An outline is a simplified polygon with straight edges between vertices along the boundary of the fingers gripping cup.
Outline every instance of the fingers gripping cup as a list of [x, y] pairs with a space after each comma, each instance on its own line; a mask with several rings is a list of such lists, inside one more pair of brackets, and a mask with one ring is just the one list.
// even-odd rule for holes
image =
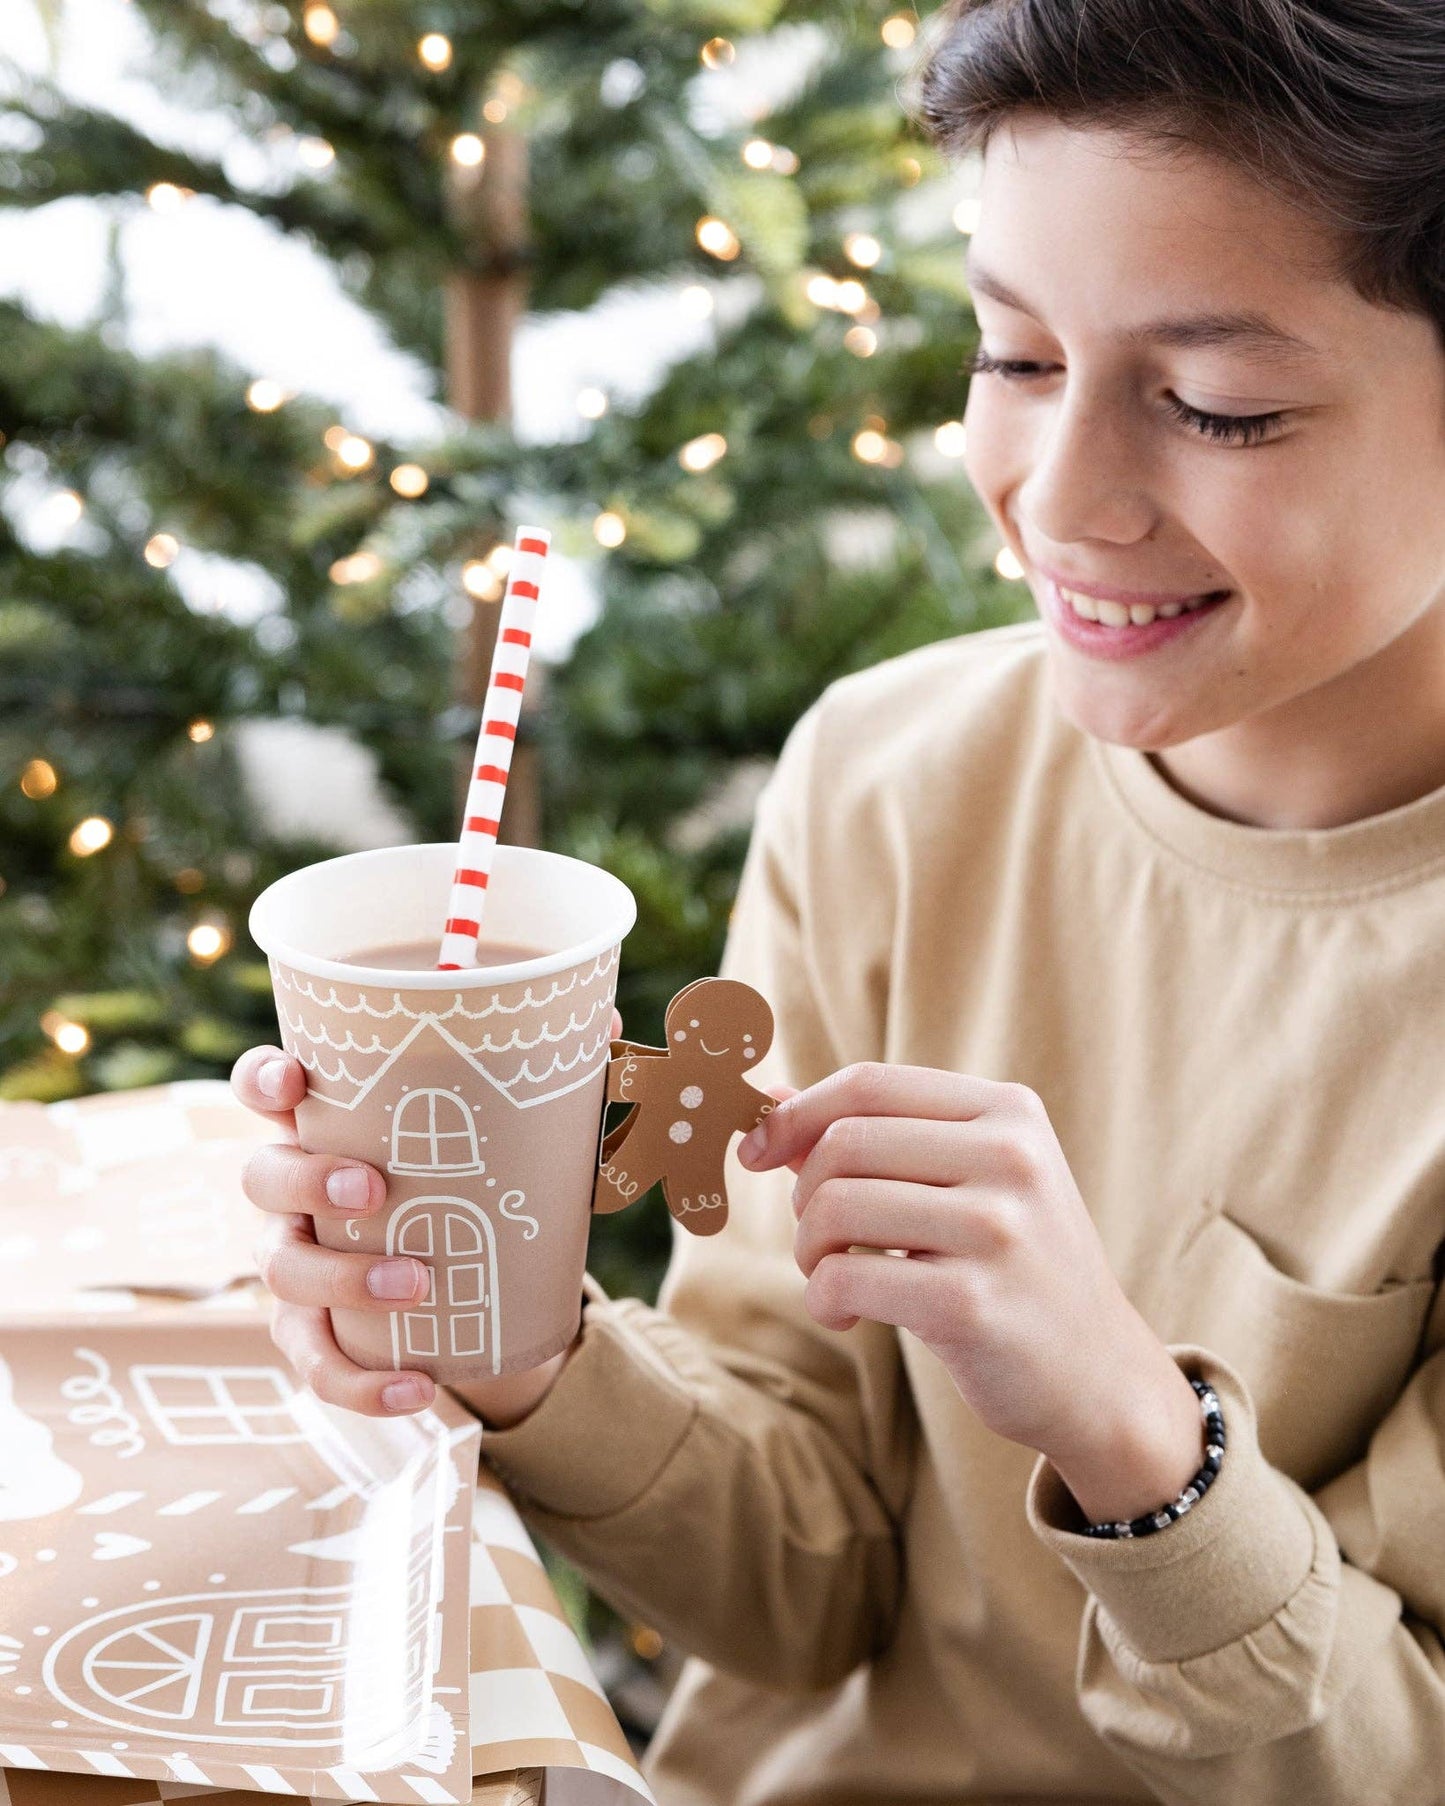
[[373, 1217], [315, 1221], [321, 1245], [382, 1256], [413, 1255], [431, 1274], [425, 1300], [390, 1312], [334, 1311], [333, 1324], [340, 1348], [361, 1366], [423, 1370], [441, 1383], [461, 1383], [537, 1366], [576, 1336], [606, 1088], [611, 1024], [621, 943], [636, 918], [627, 886], [601, 869], [555, 853], [497, 846], [479, 965], [435, 971], [438, 925], [445, 920], [458, 850], [446, 842], [351, 854], [292, 873], [264, 891], [251, 912], [251, 934], [269, 957], [283, 1045], [306, 1069], [309, 1091], [295, 1114], [303, 1148], [366, 1160], [387, 1177], [387, 1203]]

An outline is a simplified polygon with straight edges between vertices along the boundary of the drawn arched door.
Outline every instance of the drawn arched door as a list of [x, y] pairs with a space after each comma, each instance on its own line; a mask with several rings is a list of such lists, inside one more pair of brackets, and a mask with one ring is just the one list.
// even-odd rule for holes
[[[417, 1305], [392, 1315], [393, 1356], [398, 1366], [405, 1366], [407, 1355], [439, 1358], [490, 1355], [494, 1373], [500, 1371], [500, 1326], [495, 1239], [490, 1221], [480, 1209], [453, 1196], [417, 1199], [396, 1214], [388, 1227], [387, 1253], [414, 1256], [428, 1266], [428, 1293]], [[438, 1288], [438, 1267], [443, 1281]]]

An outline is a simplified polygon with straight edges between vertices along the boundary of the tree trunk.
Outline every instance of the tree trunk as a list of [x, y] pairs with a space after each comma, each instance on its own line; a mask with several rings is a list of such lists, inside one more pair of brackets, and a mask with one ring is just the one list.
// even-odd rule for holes
[[[446, 277], [444, 298], [447, 401], [460, 413], [477, 420], [504, 421], [512, 415], [511, 354], [516, 327], [527, 306], [530, 236], [527, 202], [527, 145], [520, 130], [493, 126], [484, 133], [485, 156], [478, 168], [450, 165], [448, 201], [466, 247], [466, 262]], [[528, 681], [521, 735], [514, 749], [499, 839], [514, 844], [539, 845], [542, 836], [538, 750], [526, 733], [527, 715], [534, 714], [541, 671], [534, 666]], [[458, 636], [454, 691], [459, 702], [481, 710], [498, 630], [500, 604], [474, 601], [471, 620]], [[458, 808], [465, 799], [471, 749], [468, 745], [459, 771]]]

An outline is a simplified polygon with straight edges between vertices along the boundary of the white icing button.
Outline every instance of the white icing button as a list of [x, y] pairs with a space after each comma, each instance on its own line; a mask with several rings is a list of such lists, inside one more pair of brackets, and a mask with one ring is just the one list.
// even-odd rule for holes
[[702, 1104], [704, 1097], [702, 1088], [695, 1085], [684, 1088], [680, 1094], [680, 1102], [685, 1108], [696, 1109]]
[[746, 1061], [755, 1058], [756, 1050], [750, 1047], [743, 1050], [743, 1057]]
[[683, 1120], [678, 1120], [669, 1126], [668, 1135], [670, 1140], [678, 1145], [683, 1144], [691, 1139], [693, 1132], [692, 1124]]

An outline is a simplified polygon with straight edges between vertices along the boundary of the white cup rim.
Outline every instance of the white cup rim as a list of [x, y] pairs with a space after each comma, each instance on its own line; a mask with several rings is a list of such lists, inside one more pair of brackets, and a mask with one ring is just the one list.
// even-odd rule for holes
[[544, 862], [559, 868], [558, 876], [587, 873], [586, 882], [599, 888], [613, 913], [607, 927], [558, 951], [508, 964], [446, 971], [358, 966], [309, 952], [279, 930], [276, 919], [295, 891], [319, 869], [352, 866], [358, 882], [366, 883], [368, 865], [374, 871], [401, 853], [456, 856], [456, 843], [423, 843], [404, 848], [386, 847], [345, 854], [302, 867], [273, 882], [255, 899], [247, 921], [251, 937], [271, 960], [307, 975], [355, 987], [430, 991], [487, 988], [553, 976], [617, 949], [636, 921], [636, 901], [628, 887], [606, 869], [549, 850], [503, 845], [496, 847], [494, 872], [511, 864]]

